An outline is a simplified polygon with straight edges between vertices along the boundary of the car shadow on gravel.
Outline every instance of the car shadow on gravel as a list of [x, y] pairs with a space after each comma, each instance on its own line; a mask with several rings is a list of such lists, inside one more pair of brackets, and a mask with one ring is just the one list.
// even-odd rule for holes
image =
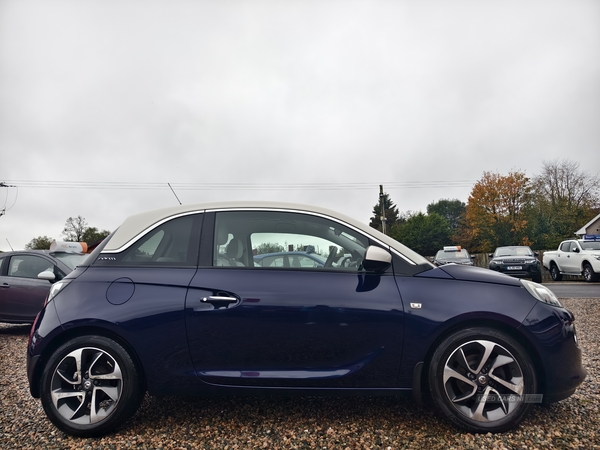
[[31, 328], [32, 324], [0, 324], [0, 335], [29, 335]]
[[321, 431], [345, 429], [362, 424], [361, 428], [373, 430], [394, 428], [401, 423], [403, 430], [427, 427], [445, 428], [445, 432], [457, 431], [449, 425], [440, 422], [431, 409], [419, 408], [409, 397], [307, 397], [299, 396], [287, 397], [279, 396], [257, 397], [172, 397], [158, 398], [146, 396], [139, 411], [119, 432], [126, 434], [132, 432], [141, 435], [159, 433], [168, 433], [175, 428], [184, 434], [205, 434], [212, 429], [217, 434], [247, 430], [284, 434], [317, 428]]

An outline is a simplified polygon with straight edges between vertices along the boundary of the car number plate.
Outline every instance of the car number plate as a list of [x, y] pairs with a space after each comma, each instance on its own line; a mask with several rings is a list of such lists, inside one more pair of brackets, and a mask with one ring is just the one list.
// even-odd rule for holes
[[509, 266], [508, 265], [507, 270], [521, 270], [522, 268], [522, 266]]

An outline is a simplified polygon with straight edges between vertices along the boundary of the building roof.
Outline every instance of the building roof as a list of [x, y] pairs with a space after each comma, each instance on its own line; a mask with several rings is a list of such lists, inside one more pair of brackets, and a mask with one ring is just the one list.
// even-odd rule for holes
[[575, 234], [579, 236], [587, 234], [590, 234], [586, 231], [589, 226], [590, 226], [598, 220], [600, 220], [600, 215], [599, 213], [596, 217], [591, 220], [585, 225], [582, 228], [575, 232]]

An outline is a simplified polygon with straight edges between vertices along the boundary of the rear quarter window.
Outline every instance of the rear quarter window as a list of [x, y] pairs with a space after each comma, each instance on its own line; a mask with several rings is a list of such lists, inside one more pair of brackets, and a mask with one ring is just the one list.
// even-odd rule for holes
[[101, 252], [93, 265], [110, 266], [197, 266], [199, 239], [203, 214], [195, 214], [174, 218], [160, 225], [146, 233], [123, 251], [116, 253]]

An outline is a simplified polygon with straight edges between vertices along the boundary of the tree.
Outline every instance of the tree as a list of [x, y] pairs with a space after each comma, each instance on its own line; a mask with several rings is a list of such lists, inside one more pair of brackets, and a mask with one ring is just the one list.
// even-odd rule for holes
[[38, 236], [40, 237], [33, 238], [30, 242], [25, 245], [25, 249], [30, 250], [49, 250], [51, 243], [55, 240], [47, 236]]
[[556, 160], [550, 161], [544, 161], [542, 171], [534, 180], [536, 188], [536, 194], [543, 196], [553, 206], [563, 206], [567, 208], [571, 208], [594, 209], [600, 207], [600, 179], [598, 175], [592, 176], [585, 172], [579, 171], [579, 163], [568, 160]]
[[437, 251], [450, 242], [452, 233], [447, 219], [434, 212], [426, 215], [421, 212], [419, 212], [394, 225], [390, 230], [390, 236], [417, 252], [424, 255], [434, 255]]
[[600, 212], [600, 179], [598, 175], [593, 176], [579, 169], [579, 163], [568, 160], [556, 160], [544, 161], [541, 173], [534, 178], [533, 204], [529, 211], [530, 233], [540, 248], [555, 248], [563, 239], [573, 236], [574, 232]]
[[457, 199], [452, 200], [448, 199], [442, 199], [437, 202], [431, 203], [427, 205], [427, 214], [437, 213], [448, 221], [450, 229], [454, 232], [458, 228], [461, 217], [464, 216], [466, 209], [465, 203]]
[[[382, 197], [385, 211], [386, 225], [389, 229], [398, 222], [398, 210], [396, 205], [392, 201], [387, 193], [383, 193]], [[373, 208], [373, 215], [370, 220], [369, 226], [378, 230], [382, 232], [381, 209], [381, 199]]]
[[283, 246], [279, 244], [275, 243], [262, 243], [256, 247], [256, 254], [258, 255], [262, 254], [273, 253], [284, 252], [285, 250]]
[[65, 241], [70, 242], [84, 242], [91, 244], [101, 240], [110, 234], [110, 231], [106, 230], [100, 230], [95, 227], [88, 227], [85, 219], [80, 216], [76, 218], [69, 217], [66, 222], [62, 233], [65, 237]]
[[87, 227], [87, 223], [83, 217], [78, 216], [75, 218], [69, 217], [66, 222], [62, 234], [64, 235], [67, 242], [83, 242], [83, 236]]
[[87, 227], [84, 231], [81, 242], [85, 242], [91, 244], [102, 240], [110, 234], [110, 231], [106, 230], [99, 231], [96, 227]]
[[491, 252], [496, 246], [509, 245], [532, 245], [526, 233], [527, 222], [526, 217], [526, 210], [531, 204], [532, 185], [524, 172], [514, 171], [505, 176], [489, 172], [484, 172], [483, 176], [474, 186], [469, 197], [465, 213], [465, 220], [461, 235], [468, 239], [468, 246], [472, 251]]

